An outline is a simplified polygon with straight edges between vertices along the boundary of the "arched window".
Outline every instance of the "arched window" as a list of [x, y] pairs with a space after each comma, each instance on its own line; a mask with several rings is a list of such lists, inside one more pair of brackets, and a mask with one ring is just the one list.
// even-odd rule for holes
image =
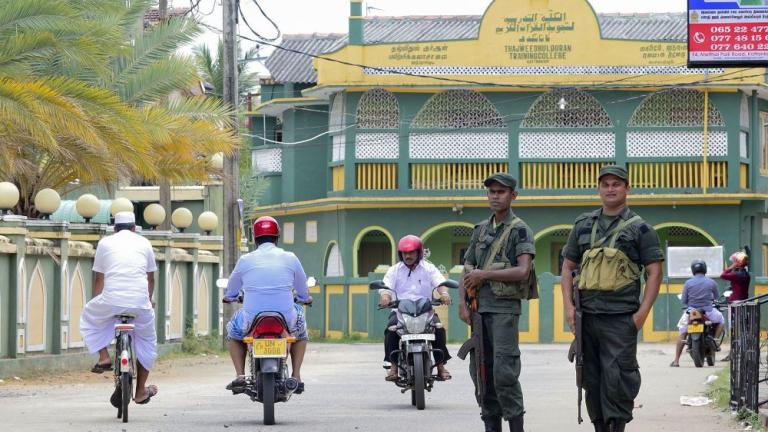
[[502, 128], [506, 126], [503, 118], [492, 103], [483, 95], [477, 92], [469, 90], [450, 90], [437, 94], [429, 99], [419, 112], [411, 124], [411, 128], [434, 128], [457, 129], [482, 128]]
[[400, 121], [398, 103], [394, 95], [390, 92], [383, 89], [372, 89], [362, 96], [358, 105], [356, 118], [358, 131], [356, 135], [355, 146], [355, 159], [399, 159], [399, 136], [397, 131]]
[[581, 90], [570, 89], [566, 90], [556, 90], [542, 95], [534, 102], [521, 123], [520, 142], [520, 159], [565, 159], [582, 158], [615, 159], [615, 135], [611, 129], [613, 125], [608, 114], [598, 100], [588, 93]]
[[[671, 89], [651, 94], [639, 105], [628, 122], [627, 143], [628, 170], [630, 175], [630, 182], [636, 188], [703, 188], [704, 171], [700, 158], [704, 156], [704, 140], [705, 96], [703, 92], [693, 89]], [[723, 116], [710, 99], [708, 103], [707, 120], [709, 129], [707, 139], [707, 153], [709, 158], [707, 170], [708, 176], [707, 183], [710, 188], [722, 188], [727, 186], [727, 173], [728, 137]], [[643, 159], [652, 158], [692, 158], [688, 161], [678, 159], [674, 161], [662, 160], [661, 163], [648, 163], [641, 160], [633, 161], [633, 158]]]
[[[469, 90], [451, 90], [433, 95], [424, 105], [412, 121], [409, 138], [410, 176], [410, 188], [416, 190], [434, 190], [481, 189], [483, 180], [491, 173], [508, 170], [507, 161], [509, 153], [508, 144], [508, 131], [503, 117], [490, 100], [480, 93]], [[429, 162], [423, 162], [424, 159], [433, 159]]]

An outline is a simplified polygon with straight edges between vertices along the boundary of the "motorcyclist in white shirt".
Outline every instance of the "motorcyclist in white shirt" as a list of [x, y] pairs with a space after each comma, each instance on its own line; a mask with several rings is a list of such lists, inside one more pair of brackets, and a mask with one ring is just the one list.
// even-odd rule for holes
[[[414, 235], [407, 235], [398, 241], [398, 255], [400, 262], [389, 268], [382, 282], [395, 293], [398, 299], [407, 299], [416, 300], [420, 298], [432, 298], [433, 289], [446, 280], [435, 266], [424, 259], [424, 251], [421, 239]], [[391, 367], [385, 379], [389, 381], [397, 381], [397, 366], [396, 359], [391, 354], [398, 349], [400, 338], [397, 332], [391, 331], [389, 327], [395, 325], [397, 321], [396, 315], [393, 310], [385, 331], [385, 361], [391, 362]], [[436, 358], [438, 377], [442, 380], [448, 380], [452, 377], [444, 365], [451, 357], [446, 346], [446, 332], [444, 328], [437, 328], [435, 334], [434, 350], [441, 350], [444, 355], [440, 358]], [[390, 304], [392, 300], [391, 291], [381, 289], [379, 305], [384, 307]], [[445, 286], [437, 288], [443, 305], [450, 305], [452, 301]]]

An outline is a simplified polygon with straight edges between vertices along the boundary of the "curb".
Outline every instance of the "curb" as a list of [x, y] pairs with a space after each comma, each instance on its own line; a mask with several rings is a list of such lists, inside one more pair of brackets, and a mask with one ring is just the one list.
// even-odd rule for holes
[[[27, 355], [13, 359], [0, 359], [0, 378], [3, 379], [18, 377], [22, 378], [26, 376], [48, 374], [78, 369], [87, 369], [92, 366], [96, 355], [92, 355], [85, 351], [75, 353]], [[169, 343], [167, 344], [158, 345], [158, 360], [174, 352], [181, 352], [181, 343]]]

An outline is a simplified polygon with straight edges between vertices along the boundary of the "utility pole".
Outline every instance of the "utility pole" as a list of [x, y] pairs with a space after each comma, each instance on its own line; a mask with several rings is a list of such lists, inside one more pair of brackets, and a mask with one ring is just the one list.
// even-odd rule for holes
[[[224, 158], [224, 190], [223, 241], [223, 266], [224, 276], [228, 277], [231, 273], [239, 256], [240, 211], [237, 201], [239, 197], [239, 147], [233, 154]], [[222, 0], [223, 12], [223, 94], [224, 100], [232, 111], [232, 126], [234, 134], [239, 135], [239, 120], [237, 114], [238, 100], [237, 85], [237, 24], [238, 0]], [[234, 311], [234, 304], [224, 304], [223, 323], [229, 322]]]
[[[168, 231], [171, 229], [171, 215], [172, 211], [171, 184], [166, 178], [161, 178], [159, 182], [159, 195], [158, 199], [159, 203], [166, 211], [166, 217], [157, 229]], [[161, 24], [165, 24], [168, 18], [168, 0], [159, 0], [159, 20]]]

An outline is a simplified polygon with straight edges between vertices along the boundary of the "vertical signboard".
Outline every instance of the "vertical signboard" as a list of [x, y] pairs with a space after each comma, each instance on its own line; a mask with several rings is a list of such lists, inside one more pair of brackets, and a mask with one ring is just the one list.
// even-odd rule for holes
[[731, 66], [735, 67], [764, 66], [768, 65], [768, 0], [688, 0], [688, 67], [716, 67]]

